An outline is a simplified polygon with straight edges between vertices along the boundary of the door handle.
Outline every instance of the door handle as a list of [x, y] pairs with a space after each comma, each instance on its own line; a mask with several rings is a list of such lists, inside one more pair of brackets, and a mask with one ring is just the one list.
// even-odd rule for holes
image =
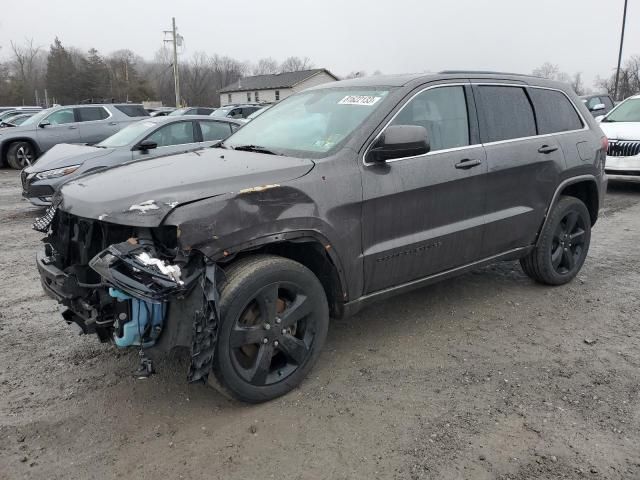
[[68, 129], [72, 130], [77, 129], [77, 126], [69, 126]]
[[558, 150], [558, 147], [546, 145], [542, 145], [538, 150], [538, 152], [544, 154], [548, 154], [554, 152]]
[[455, 168], [458, 169], [462, 169], [464, 170], [472, 168], [481, 164], [481, 161], [476, 159], [465, 159], [455, 164]]
[[117, 125], [117, 122], [110, 122], [109, 125], [113, 126]]

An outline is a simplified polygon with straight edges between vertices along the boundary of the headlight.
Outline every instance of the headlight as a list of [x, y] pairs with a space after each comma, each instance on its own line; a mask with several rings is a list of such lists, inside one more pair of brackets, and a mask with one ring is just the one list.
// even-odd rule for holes
[[81, 165], [73, 165], [62, 168], [49, 170], [38, 173], [35, 175], [36, 179], [42, 180], [55, 178], [64, 176], [72, 173], [78, 169]]

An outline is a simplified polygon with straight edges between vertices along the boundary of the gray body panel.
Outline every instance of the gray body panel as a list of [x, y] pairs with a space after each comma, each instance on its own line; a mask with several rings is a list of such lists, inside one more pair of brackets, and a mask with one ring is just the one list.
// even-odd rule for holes
[[[229, 255], [271, 243], [298, 238], [312, 238], [321, 243], [338, 271], [344, 302], [366, 299], [377, 293], [419, 284], [421, 280], [443, 275], [480, 262], [531, 248], [561, 187], [573, 181], [590, 181], [597, 190], [600, 206], [605, 187], [600, 140], [602, 132], [577, 96], [565, 84], [515, 75], [441, 74], [361, 78], [313, 88], [316, 89], [361, 86], [391, 86], [390, 93], [373, 114], [350, 136], [342, 148], [330, 156], [311, 160], [219, 149], [173, 156], [158, 162], [132, 164], [71, 182], [62, 188], [62, 209], [75, 215], [120, 224], [148, 227], [171, 225], [179, 227], [179, 244], [186, 250], [197, 249], [211, 259], [223, 261]], [[461, 150], [441, 151], [382, 165], [368, 165], [364, 158], [367, 149], [398, 110], [420, 89], [451, 82], [467, 85], [484, 82], [539, 86], [562, 91], [571, 100], [584, 120], [585, 130], [484, 144], [479, 142]], [[152, 199], [158, 208], [133, 212], [129, 210], [133, 204]], [[454, 168], [456, 163], [471, 158], [478, 161], [478, 167], [464, 171]], [[586, 159], [579, 157], [577, 144], [585, 142], [592, 156]], [[544, 155], [537, 151], [544, 145], [558, 148]], [[471, 120], [477, 128], [475, 115]]]

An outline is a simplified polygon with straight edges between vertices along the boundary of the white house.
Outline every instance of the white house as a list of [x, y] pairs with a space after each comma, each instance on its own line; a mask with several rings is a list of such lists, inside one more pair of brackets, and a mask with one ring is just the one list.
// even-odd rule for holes
[[310, 87], [339, 80], [338, 78], [326, 69], [314, 69], [308, 70], [255, 76], [242, 78], [220, 90], [220, 105], [250, 103], [277, 102], [293, 94]]

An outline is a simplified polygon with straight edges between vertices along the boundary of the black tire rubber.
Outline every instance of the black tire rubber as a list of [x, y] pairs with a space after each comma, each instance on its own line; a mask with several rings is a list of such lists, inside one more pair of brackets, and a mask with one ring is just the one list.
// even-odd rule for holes
[[[214, 359], [212, 373], [209, 377], [209, 384], [226, 395], [241, 401], [251, 403], [265, 402], [286, 394], [301, 383], [308, 373], [317, 359], [325, 342], [329, 323], [329, 310], [325, 292], [319, 280], [308, 268], [297, 262], [282, 257], [270, 255], [256, 255], [239, 260], [225, 270], [226, 280], [222, 286], [219, 305], [221, 318], [218, 330], [218, 339]], [[304, 291], [312, 302], [315, 333], [307, 358], [297, 369], [286, 378], [271, 385], [257, 386], [246, 381], [236, 370], [231, 358], [232, 352], [229, 342], [231, 330], [259, 289], [271, 283], [285, 281], [294, 283]]]
[[18, 157], [18, 149], [23, 148], [28, 149], [31, 153], [33, 158], [32, 163], [35, 162], [37, 156], [36, 151], [32, 144], [28, 142], [24, 141], [18, 141], [10, 144], [7, 150], [6, 159], [8, 165], [12, 168], [17, 170], [21, 170], [29, 165], [25, 164], [23, 165]]
[[[568, 283], [577, 275], [585, 261], [590, 244], [591, 222], [588, 210], [584, 203], [578, 198], [570, 196], [562, 196], [549, 214], [549, 218], [542, 231], [537, 245], [527, 256], [520, 259], [521, 266], [526, 275], [539, 283], [556, 286]], [[582, 252], [571, 270], [563, 274], [557, 272], [552, 263], [551, 253], [553, 245], [553, 236], [559, 224], [569, 212], [575, 212], [584, 219], [585, 235]]]

